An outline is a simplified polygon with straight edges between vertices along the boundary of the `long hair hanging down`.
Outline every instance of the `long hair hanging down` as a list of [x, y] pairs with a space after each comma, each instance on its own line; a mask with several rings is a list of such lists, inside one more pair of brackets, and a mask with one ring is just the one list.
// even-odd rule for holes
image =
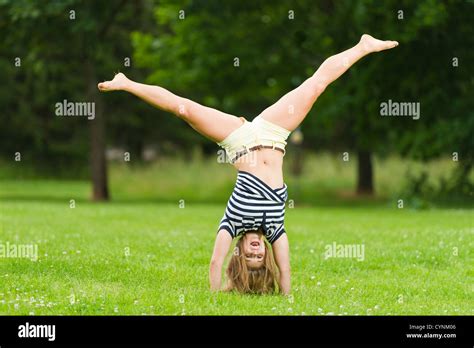
[[236, 291], [241, 293], [262, 294], [279, 293], [278, 274], [278, 269], [274, 260], [273, 254], [269, 246], [267, 241], [264, 241], [265, 249], [265, 255], [263, 265], [257, 269], [248, 268], [245, 259], [245, 255], [243, 249], [243, 240], [241, 237], [237, 242], [236, 246], [232, 255], [226, 272], [228, 280], [227, 291]]

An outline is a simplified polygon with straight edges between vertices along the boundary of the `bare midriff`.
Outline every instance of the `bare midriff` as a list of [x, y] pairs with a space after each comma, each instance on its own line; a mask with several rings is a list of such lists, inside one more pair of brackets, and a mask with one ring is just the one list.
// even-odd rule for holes
[[256, 176], [272, 188], [275, 189], [280, 188], [284, 185], [282, 168], [283, 162], [283, 153], [273, 149], [259, 149], [251, 152], [241, 157], [234, 163], [234, 167], [238, 170], [248, 172]]

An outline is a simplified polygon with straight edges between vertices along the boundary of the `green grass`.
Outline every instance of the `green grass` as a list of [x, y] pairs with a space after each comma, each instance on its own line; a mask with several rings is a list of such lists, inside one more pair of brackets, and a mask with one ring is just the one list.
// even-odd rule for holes
[[[2, 199], [0, 243], [39, 244], [39, 261], [9, 258], [0, 259], [0, 314], [19, 315], [123, 315], [135, 314], [206, 315], [211, 314], [318, 315], [337, 314], [358, 315], [473, 314], [473, 219], [471, 210], [431, 210], [417, 211], [392, 207], [298, 207], [287, 210], [286, 224], [291, 245], [293, 297], [274, 296], [254, 296], [222, 293], [213, 295], [208, 290], [208, 265], [218, 222], [225, 205], [188, 204], [181, 210], [177, 204], [123, 202], [100, 204], [79, 201], [74, 209], [70, 209], [68, 200], [37, 201]], [[324, 259], [325, 246], [334, 242], [341, 244], [365, 244], [365, 261], [346, 258]], [[50, 194], [61, 194], [60, 188]], [[131, 256], [125, 256], [126, 247]]]
[[[289, 187], [289, 202], [294, 201], [294, 208], [287, 208], [286, 226], [291, 246], [293, 297], [273, 296], [254, 296], [224, 293], [211, 294], [208, 289], [208, 267], [217, 227], [235, 180], [235, 172], [230, 166], [217, 164], [214, 160], [197, 157], [190, 161], [163, 159], [148, 167], [113, 164], [110, 168], [110, 184], [113, 200], [109, 203], [90, 203], [90, 184], [85, 181], [35, 179], [25, 169], [17, 179], [6, 168], [0, 175], [0, 243], [38, 244], [40, 259], [0, 258], [0, 314], [19, 315], [119, 315], [164, 314], [179, 315], [238, 314], [291, 315], [373, 315], [474, 314], [473, 297], [473, 267], [474, 217], [469, 206], [447, 209], [433, 203], [415, 211], [407, 201], [403, 209], [397, 209], [396, 200], [403, 197], [400, 189], [406, 184], [406, 173], [427, 169], [433, 182], [453, 171], [456, 166], [448, 158], [423, 164], [393, 158], [375, 160], [376, 197], [361, 199], [351, 194], [354, 189], [355, 160], [345, 163], [330, 155], [307, 156], [303, 174], [299, 179], [290, 174], [292, 156], [285, 159], [285, 179]], [[363, 262], [352, 258], [324, 258], [325, 247], [333, 243], [364, 245], [365, 251]], [[75, 199], [76, 208], [70, 208], [70, 199]], [[179, 208], [179, 200], [184, 200], [185, 208]]]

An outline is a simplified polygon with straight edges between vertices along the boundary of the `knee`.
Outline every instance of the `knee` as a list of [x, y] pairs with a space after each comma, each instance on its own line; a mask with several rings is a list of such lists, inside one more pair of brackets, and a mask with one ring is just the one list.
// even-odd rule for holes
[[315, 88], [316, 92], [317, 93], [319, 94], [317, 95], [321, 95], [325, 90], [328, 85], [326, 82], [319, 82], [316, 86]]
[[324, 80], [319, 79], [315, 79], [312, 84], [312, 90], [315, 97], [316, 98], [320, 96], [325, 90], [328, 85]]
[[184, 98], [180, 98], [175, 111], [175, 115], [184, 120], [187, 121], [189, 120], [191, 112], [190, 108], [191, 106], [189, 102], [185, 99]]
[[309, 96], [312, 100], [316, 100], [325, 90], [328, 84], [323, 80], [319, 78], [313, 77], [308, 80], [308, 86], [307, 90], [309, 94]]

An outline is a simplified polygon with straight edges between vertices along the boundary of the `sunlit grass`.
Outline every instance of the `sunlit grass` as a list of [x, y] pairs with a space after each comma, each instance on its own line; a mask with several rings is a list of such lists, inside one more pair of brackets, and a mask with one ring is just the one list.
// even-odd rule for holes
[[[246, 296], [234, 294], [212, 295], [208, 289], [208, 265], [218, 222], [224, 210], [224, 205], [187, 204], [183, 210], [177, 204], [129, 203], [94, 204], [80, 201], [73, 210], [67, 202], [3, 202], [1, 206], [0, 243], [37, 243], [39, 247], [39, 261], [0, 257], [0, 313], [17, 315], [88, 314], [100, 315], [147, 314], [195, 315], [200, 314], [362, 315], [381, 314], [473, 314], [472, 296], [473, 272], [472, 266], [473, 232], [472, 210], [433, 210], [419, 211], [391, 208], [288, 208], [286, 225], [291, 244], [291, 256], [293, 279], [293, 297], [271, 296]], [[354, 258], [324, 258], [325, 247], [334, 242], [341, 244], [362, 244], [365, 248], [364, 261], [358, 261]]]
[[[423, 171], [429, 172], [428, 182], [435, 188], [439, 183], [440, 179], [449, 177], [456, 168], [457, 163], [448, 158], [439, 159], [425, 163], [405, 160], [392, 156], [385, 159], [374, 157], [375, 197], [355, 197], [357, 162], [354, 154], [347, 162], [342, 160], [342, 156], [326, 153], [307, 153], [304, 157], [303, 173], [297, 177], [292, 172], [294, 158], [291, 151], [286, 155], [284, 168], [285, 180], [289, 187], [289, 194], [296, 204], [313, 205], [357, 203], [379, 203], [401, 199], [409, 179], [408, 175], [417, 176]], [[182, 199], [188, 202], [222, 203], [226, 201], [235, 182], [236, 172], [231, 165], [218, 163], [215, 157], [203, 157], [198, 154], [189, 159], [179, 158], [162, 158], [155, 162], [145, 165], [126, 162], [122, 163], [109, 162], [109, 180], [111, 197], [116, 201], [147, 201], [176, 202]], [[90, 183], [86, 181], [38, 179], [26, 169], [18, 171], [5, 163], [0, 171], [0, 198], [26, 199], [31, 198], [89, 200], [91, 191]]]
[[[454, 164], [448, 159], [423, 164], [393, 158], [375, 160], [376, 198], [354, 198], [356, 161], [345, 162], [327, 154], [306, 157], [303, 175], [299, 179], [291, 174], [291, 155], [286, 160], [285, 179], [289, 187], [289, 199], [294, 201], [294, 208], [287, 208], [286, 226], [291, 245], [293, 296], [247, 296], [221, 293], [213, 296], [208, 289], [208, 265], [218, 224], [235, 181], [235, 170], [212, 159], [197, 158], [193, 160], [163, 159], [149, 166], [110, 164], [111, 203], [90, 203], [90, 185], [88, 181], [16, 179], [0, 180], [0, 243], [38, 244], [39, 261], [16, 258], [0, 258], [0, 314], [26, 315], [87, 314], [102, 315], [138, 314], [170, 314], [174, 315], [219, 314], [312, 315], [473, 314], [472, 296], [474, 289], [472, 260], [474, 225], [472, 209], [440, 209], [433, 205], [424, 210], [413, 210], [409, 204], [398, 210], [396, 199], [406, 181], [406, 173], [428, 170], [434, 182], [454, 169]], [[364, 245], [364, 261], [353, 258], [324, 258], [325, 247], [332, 243]]]
[[[215, 158], [202, 158], [198, 157], [188, 161], [166, 158], [147, 166], [132, 166], [128, 164], [113, 164], [110, 171], [111, 181], [111, 191], [117, 199], [149, 199], [175, 202], [180, 199], [203, 202], [221, 202], [226, 200], [233, 187], [236, 175], [235, 170], [230, 165], [217, 163]], [[342, 157], [326, 153], [312, 154], [307, 154], [304, 159], [304, 165], [302, 175], [297, 177], [291, 171], [293, 158], [290, 152], [286, 157], [284, 168], [285, 180], [289, 187], [289, 194], [297, 203], [308, 204], [324, 204], [324, 202], [338, 202], [353, 198], [356, 185], [357, 162], [355, 157], [350, 157], [348, 162], [343, 161]], [[376, 197], [369, 200], [383, 200], [399, 198], [398, 194], [402, 192], [408, 180], [407, 174], [416, 175], [425, 170], [430, 173], [429, 182], [435, 186], [440, 178], [449, 176], [456, 167], [456, 163], [448, 158], [440, 159], [426, 163], [404, 160], [393, 156], [385, 159], [375, 158], [374, 163], [375, 185]]]

